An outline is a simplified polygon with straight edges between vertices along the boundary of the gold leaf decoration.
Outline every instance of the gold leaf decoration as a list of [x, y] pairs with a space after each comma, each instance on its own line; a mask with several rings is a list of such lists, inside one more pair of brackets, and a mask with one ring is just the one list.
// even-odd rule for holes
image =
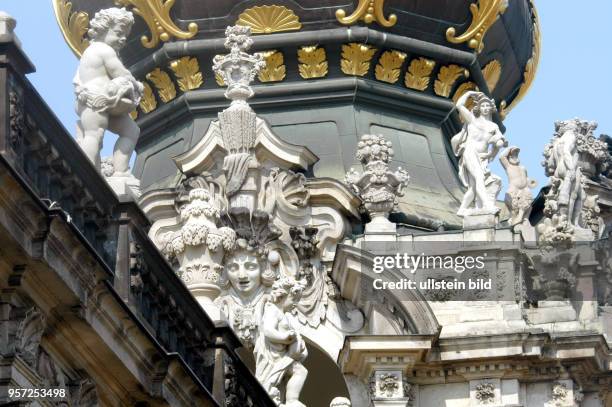
[[148, 83], [144, 82], [143, 84], [144, 86], [143, 95], [139, 106], [142, 112], [146, 114], [156, 109], [157, 105], [157, 102], [154, 95], [151, 87]]
[[506, 101], [502, 101], [500, 105], [500, 113], [503, 120], [508, 112], [514, 108], [525, 96], [533, 83], [535, 78], [539, 63], [541, 51], [541, 38], [539, 18], [533, 0], [530, 0], [530, 7], [532, 15], [533, 31], [532, 56], [527, 62], [523, 76], [523, 83], [520, 88], [517, 95], [509, 106], [505, 106], [507, 105]]
[[[458, 87], [453, 96], [453, 101], [456, 103], [462, 95], [469, 91], [477, 91], [479, 90], [475, 83], [471, 82], [464, 82]], [[466, 103], [466, 107], [471, 110], [474, 104], [473, 100], [470, 98]]]
[[89, 18], [88, 13], [81, 11], [72, 11], [72, 3], [66, 0], [53, 0], [53, 4], [54, 12], [62, 33], [69, 46], [76, 56], [80, 57], [84, 51], [89, 45], [89, 41], [86, 37], [89, 26]]
[[342, 72], [348, 75], [365, 76], [369, 70], [371, 60], [377, 49], [365, 44], [351, 43], [342, 46], [342, 53], [341, 68]]
[[326, 59], [326, 53], [324, 48], [315, 46], [303, 46], [298, 50], [299, 72], [301, 77], [305, 79], [318, 78], [325, 77], [328, 73], [328, 63]]
[[224, 87], [226, 86], [225, 82], [223, 78], [219, 73], [215, 73], [215, 80], [218, 86]]
[[152, 34], [150, 38], [145, 35], [141, 36], [141, 42], [145, 48], [153, 48], [157, 46], [160, 40], [164, 42], [168, 41], [173, 37], [181, 39], [189, 39], [196, 35], [198, 31], [198, 27], [196, 23], [192, 22], [188, 24], [187, 31], [181, 30], [171, 19], [170, 12], [176, 0], [115, 0], [115, 4], [119, 6], [132, 7], [134, 12], [144, 20]]
[[397, 21], [397, 16], [394, 14], [389, 15], [388, 20], [384, 15], [384, 0], [360, 0], [353, 14], [347, 17], [345, 10], [341, 9], [336, 11], [336, 17], [339, 22], [345, 25], [351, 25], [360, 20], [361, 20], [368, 24], [375, 22], [384, 27], [391, 27], [395, 25]]
[[146, 75], [146, 78], [152, 82], [155, 86], [158, 91], [159, 96], [161, 100], [165, 103], [169, 102], [176, 97], [176, 90], [175, 86], [167, 72], [157, 68], [152, 71]]
[[199, 88], [203, 83], [203, 78], [198, 61], [196, 58], [186, 56], [170, 62], [170, 67], [176, 76], [179, 89], [184, 92]]
[[284, 6], [270, 5], [258, 6], [247, 9], [241, 14], [235, 24], [250, 27], [253, 34], [267, 34], [277, 32], [300, 30], [302, 26], [297, 15], [291, 10]]
[[420, 57], [420, 58], [412, 60], [405, 76], [405, 86], [411, 89], [422, 91], [426, 90], [428, 88], [430, 81], [430, 76], [436, 64], [435, 61]]
[[264, 82], [276, 82], [281, 81], [285, 78], [286, 74], [286, 68], [284, 64], [284, 57], [282, 53], [276, 50], [272, 50], [259, 53], [263, 56], [266, 63], [265, 68], [261, 69], [258, 76], [259, 81]]
[[394, 50], [386, 51], [380, 56], [377, 66], [375, 68], [375, 78], [384, 82], [393, 83], [397, 82], [399, 79], [401, 67], [407, 55], [402, 52]]
[[134, 120], [136, 120], [138, 118], [138, 114], [137, 110], [133, 110], [133, 111], [129, 113], [131, 118]]
[[441, 68], [438, 74], [437, 79], [434, 84], [434, 91], [438, 96], [447, 97], [450, 95], [453, 86], [456, 82], [462, 75], [468, 78], [469, 73], [466, 69], [462, 67], [457, 65], [451, 64], [452, 65], [445, 66]]
[[472, 15], [472, 20], [469, 27], [463, 34], [456, 36], [456, 29], [453, 27], [448, 28], [446, 32], [446, 38], [450, 43], [458, 44], [467, 42], [469, 47], [476, 50], [479, 54], [484, 48], [484, 38], [487, 32], [497, 19], [499, 15], [504, 13], [508, 6], [508, 0], [478, 0], [478, 4], [474, 3], [470, 4], [470, 11]]
[[486, 65], [483, 69], [482, 72], [490, 92], [493, 92], [498, 83], [501, 76], [502, 71], [502, 67], [501, 63], [497, 60], [493, 60]]

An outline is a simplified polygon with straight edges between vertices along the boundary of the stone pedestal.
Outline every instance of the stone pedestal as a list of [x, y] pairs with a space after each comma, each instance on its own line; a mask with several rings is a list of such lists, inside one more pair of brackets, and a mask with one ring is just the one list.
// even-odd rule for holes
[[[397, 229], [396, 224], [388, 220], [387, 216], [374, 216], [371, 221], [365, 225], [365, 235], [391, 235], [395, 236]], [[388, 240], [387, 238], [383, 240]]]
[[575, 310], [569, 301], [538, 301], [538, 308], [525, 310], [527, 318], [530, 324], [542, 324], [574, 321], [578, 318]]
[[118, 176], [114, 175], [110, 177], [105, 178], [110, 187], [111, 187], [121, 202], [130, 202], [132, 201], [137, 202], [141, 194], [140, 185], [140, 181], [135, 177], [131, 174], [124, 176]]
[[499, 223], [498, 214], [475, 214], [473, 215], [468, 215], [463, 217], [463, 229], [465, 230], [482, 229], [493, 228]]

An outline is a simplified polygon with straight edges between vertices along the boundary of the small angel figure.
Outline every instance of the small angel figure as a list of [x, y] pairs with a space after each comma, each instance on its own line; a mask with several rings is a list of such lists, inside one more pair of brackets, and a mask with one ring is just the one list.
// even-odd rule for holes
[[500, 162], [506, 172], [508, 179], [508, 187], [505, 198], [505, 201], [511, 214], [510, 224], [513, 226], [522, 223], [523, 220], [529, 216], [530, 207], [533, 200], [531, 189], [537, 185], [536, 181], [528, 177], [526, 168], [520, 164], [519, 154], [520, 150], [518, 147], [512, 146], [502, 152], [500, 156]]
[[[307, 407], [299, 401], [300, 393], [304, 385], [308, 372], [303, 363], [308, 354], [304, 340], [294, 327], [292, 322], [291, 313], [298, 301], [304, 289], [304, 283], [288, 277], [283, 276], [272, 285], [271, 300], [265, 304], [259, 334], [254, 351], [256, 358], [256, 376], [277, 405], [285, 407]], [[282, 382], [286, 382], [285, 397], [282, 401], [280, 387]]]
[[115, 176], [129, 176], [129, 160], [134, 150], [140, 131], [139, 127], [129, 115], [139, 104], [143, 91], [143, 86], [120, 61], [118, 52], [124, 46], [134, 21], [132, 13], [124, 9], [116, 8], [109, 8], [98, 11], [90, 22], [90, 28], [88, 32], [91, 42], [83, 54], [73, 81], [75, 87], [76, 103], [76, 111], [80, 119], [77, 123], [77, 143], [99, 171], [101, 167], [100, 152], [102, 148], [104, 134], [107, 129], [117, 134], [119, 138], [115, 146], [112, 161]]

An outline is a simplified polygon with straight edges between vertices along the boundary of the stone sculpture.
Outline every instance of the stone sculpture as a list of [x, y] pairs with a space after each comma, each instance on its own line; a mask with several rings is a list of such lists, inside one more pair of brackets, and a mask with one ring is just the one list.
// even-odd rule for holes
[[257, 211], [251, 215], [248, 210], [240, 209], [233, 209], [225, 221], [231, 225], [238, 235], [234, 250], [225, 257], [224, 268], [219, 284], [224, 291], [223, 295], [215, 300], [216, 304], [235, 330], [245, 347], [252, 350], [255, 345], [258, 334], [258, 330], [263, 317], [263, 307], [269, 296], [269, 289], [277, 278], [278, 274], [276, 267], [280, 261], [278, 252], [267, 249], [266, 244], [278, 238], [280, 233], [274, 226], [269, 224], [269, 216], [265, 213]]
[[[213, 69], [223, 80], [227, 87], [225, 96], [232, 101], [229, 108], [219, 113], [219, 122], [222, 134], [224, 146], [229, 153], [224, 160], [223, 168], [227, 179], [226, 194], [232, 207], [246, 207], [254, 209], [257, 192], [252, 172], [256, 171], [257, 163], [253, 153], [253, 149], [255, 145], [256, 123], [256, 115], [246, 101], [254, 94], [250, 84], [259, 71], [266, 65], [261, 54], [249, 54], [245, 52], [251, 47], [253, 41], [250, 37], [251, 27], [238, 25], [226, 28], [226, 36], [225, 47], [231, 51], [228, 55], [216, 55], [213, 61]], [[249, 177], [252, 182], [248, 182]]]
[[505, 202], [511, 214], [510, 223], [513, 226], [522, 223], [529, 215], [531, 203], [533, 199], [531, 191], [537, 184], [535, 180], [529, 178], [525, 167], [520, 164], [519, 154], [520, 150], [518, 147], [512, 146], [503, 151], [500, 157], [500, 161], [506, 172], [508, 179], [508, 187], [505, 198]]
[[593, 136], [597, 123], [575, 119], [555, 122], [555, 133], [550, 143], [545, 146], [543, 166], [550, 180], [550, 187], [545, 196], [545, 203], [544, 214], [549, 218], [560, 215], [565, 220], [569, 229], [564, 232], [574, 234], [576, 240], [591, 240], [598, 231], [598, 206], [596, 197], [588, 195], [585, 189], [586, 179], [597, 177], [608, 161], [607, 145]]
[[397, 171], [393, 172], [389, 169], [389, 164], [394, 154], [392, 147], [392, 143], [386, 140], [380, 135], [363, 135], [358, 145], [357, 157], [365, 167], [364, 173], [360, 174], [352, 168], [346, 174], [345, 181], [353, 191], [361, 197], [365, 211], [371, 216], [371, 222], [366, 225], [366, 233], [373, 232], [395, 232], [395, 225], [388, 221], [388, 217], [395, 205], [397, 197], [403, 196], [403, 191], [409, 180], [409, 174], [400, 167]]
[[[306, 407], [298, 399], [305, 382], [308, 372], [302, 363], [308, 355], [306, 345], [300, 334], [293, 325], [290, 312], [295, 306], [306, 284], [289, 277], [283, 276], [272, 285], [271, 300], [265, 304], [258, 338], [254, 351], [256, 358], [256, 376], [276, 403], [285, 407]], [[285, 396], [283, 400], [280, 387], [285, 381]]]
[[[458, 110], [465, 123], [463, 128], [451, 141], [454, 153], [459, 159], [459, 175], [462, 182], [467, 188], [457, 214], [463, 217], [473, 215], [496, 215], [500, 210], [496, 205], [497, 196], [501, 188], [501, 178], [491, 172], [488, 165], [495, 157], [502, 147], [507, 146], [507, 142], [496, 123], [492, 121], [492, 114], [496, 109], [494, 101], [481, 92], [470, 91], [461, 96], [456, 104]], [[471, 97], [474, 102], [474, 106], [471, 111], [465, 105]]]
[[143, 90], [143, 84], [136, 80], [120, 60], [118, 53], [123, 46], [134, 22], [133, 14], [125, 9], [109, 8], [98, 11], [90, 22], [89, 36], [91, 44], [83, 53], [73, 81], [76, 95], [76, 111], [79, 118], [77, 125], [77, 143], [99, 171], [101, 166], [100, 152], [102, 147], [105, 130], [111, 131], [119, 136], [114, 148], [112, 163], [114, 177], [133, 177], [129, 172], [129, 160], [134, 150], [140, 131], [138, 126], [129, 114], [139, 105]]

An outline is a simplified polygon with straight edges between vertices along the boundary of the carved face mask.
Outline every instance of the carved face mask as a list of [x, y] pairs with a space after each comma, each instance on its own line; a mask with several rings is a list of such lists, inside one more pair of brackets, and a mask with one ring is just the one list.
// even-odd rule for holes
[[226, 265], [227, 275], [232, 286], [237, 291], [246, 295], [253, 293], [258, 288], [261, 286], [261, 269], [257, 257], [247, 252], [241, 251], [230, 257]]

